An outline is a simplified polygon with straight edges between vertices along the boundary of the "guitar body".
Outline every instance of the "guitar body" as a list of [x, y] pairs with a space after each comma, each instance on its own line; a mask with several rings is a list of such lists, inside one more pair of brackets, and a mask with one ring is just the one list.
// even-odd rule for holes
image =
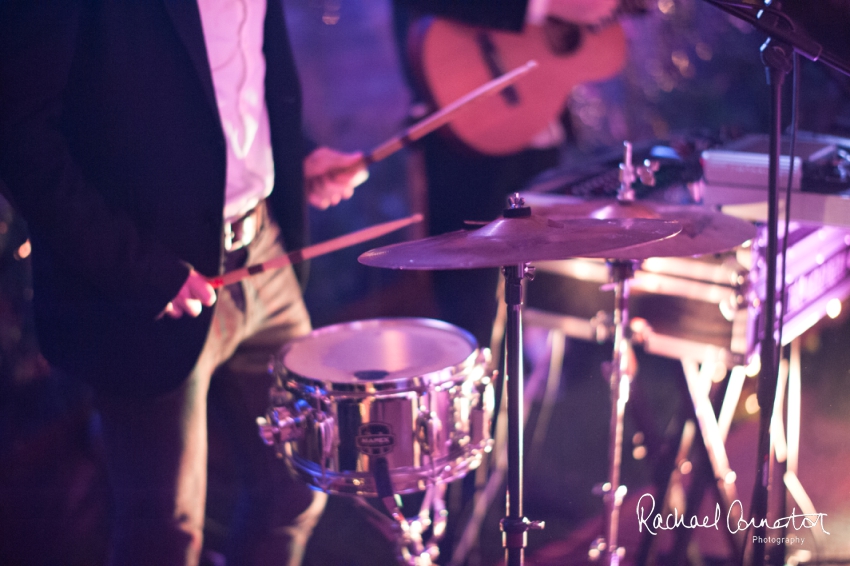
[[543, 26], [527, 25], [522, 33], [486, 30], [438, 18], [429, 18], [418, 23], [420, 27], [411, 35], [409, 49], [417, 79], [437, 109], [441, 108], [501, 74], [520, 66], [533, 59], [540, 65], [517, 82], [510, 90], [476, 100], [458, 114], [446, 127], [453, 136], [473, 150], [487, 155], [506, 155], [521, 151], [560, 114], [572, 89], [582, 83], [611, 78], [624, 67], [626, 47], [624, 34], [619, 24], [613, 23], [596, 31], [582, 30], [568, 49], [553, 47], [552, 31]]

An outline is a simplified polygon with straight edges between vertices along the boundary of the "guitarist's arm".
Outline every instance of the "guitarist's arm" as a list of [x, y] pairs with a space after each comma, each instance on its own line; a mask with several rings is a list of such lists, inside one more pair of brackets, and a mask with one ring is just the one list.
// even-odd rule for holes
[[509, 31], [520, 31], [525, 23], [529, 0], [395, 0], [396, 4], [416, 14], [427, 14], [443, 17], [472, 25], [493, 29], [499, 29]]
[[548, 16], [578, 24], [596, 24], [610, 17], [617, 8], [619, 0], [436, 0], [396, 0], [396, 3], [421, 14], [436, 15], [480, 27], [510, 31], [520, 31], [527, 22], [539, 24]]
[[560, 20], [577, 24], [587, 24], [591, 25], [600, 23], [610, 18], [619, 6], [621, 0], [531, 0], [547, 4], [539, 9], [547, 15]]

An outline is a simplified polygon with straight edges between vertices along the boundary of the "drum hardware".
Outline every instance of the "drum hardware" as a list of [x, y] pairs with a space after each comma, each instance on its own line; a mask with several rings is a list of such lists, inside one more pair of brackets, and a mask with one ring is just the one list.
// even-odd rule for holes
[[[432, 566], [439, 556], [439, 545], [445, 534], [446, 521], [445, 492], [448, 484], [442, 483], [428, 485], [418, 513], [414, 518], [409, 519], [402, 513], [396, 491], [393, 487], [386, 458], [378, 457], [375, 461], [374, 475], [379, 499], [395, 522], [399, 534], [401, 561], [410, 566]], [[426, 544], [423, 535], [430, 528], [432, 533]], [[431, 509], [435, 512], [433, 522], [431, 518]]]
[[287, 443], [302, 440], [307, 430], [312, 431], [317, 437], [316, 443], [321, 447], [321, 475], [325, 478], [326, 470], [325, 463], [331, 455], [334, 443], [334, 425], [333, 418], [326, 415], [320, 410], [313, 410], [306, 401], [302, 399], [290, 402], [291, 408], [286, 406], [286, 391], [279, 386], [272, 386], [270, 394], [272, 404], [267, 417], [258, 417], [256, 421], [260, 436], [267, 445], [276, 448], [277, 457], [284, 458], [283, 448]]
[[265, 417], [258, 417], [257, 422], [261, 437], [268, 446], [275, 446], [302, 438], [306, 427], [306, 421], [309, 416], [310, 408], [306, 401], [300, 400], [293, 403], [292, 409], [282, 406], [282, 402], [276, 400], [281, 398], [282, 389], [273, 388], [271, 395], [273, 399], [272, 403], [273, 409], [269, 420]]
[[[618, 529], [620, 509], [628, 488], [620, 484], [625, 406], [628, 402], [630, 383], [634, 375], [631, 326], [629, 319], [630, 285], [642, 260], [658, 257], [691, 256], [725, 251], [755, 237], [755, 228], [749, 223], [696, 206], [636, 201], [632, 184], [639, 179], [646, 185], [652, 185], [657, 167], [648, 161], [638, 168], [632, 164], [632, 143], [624, 142], [623, 161], [620, 165], [620, 188], [616, 199], [604, 199], [584, 201], [549, 195], [527, 194], [528, 201], [544, 216], [556, 221], [591, 218], [633, 218], [675, 219], [683, 224], [682, 232], [671, 238], [587, 256], [606, 258], [610, 284], [605, 287], [614, 290], [613, 329], [613, 352], [611, 362], [607, 369], [611, 399], [608, 456], [609, 467], [607, 481], [597, 490], [603, 497], [606, 511], [603, 533], [591, 546], [588, 557], [614, 566], [620, 563], [625, 553], [618, 543]], [[597, 337], [607, 335], [596, 325], [592, 332]]]
[[[612, 435], [609, 448], [613, 453], [609, 458], [609, 478], [614, 475], [614, 481], [618, 481], [618, 466], [621, 462], [619, 455], [622, 449], [621, 426], [621, 409], [631, 400], [632, 392], [628, 382], [634, 375], [632, 346], [642, 343], [644, 339], [655, 340], [652, 330], [645, 321], [629, 318], [628, 327], [621, 333], [625, 338], [622, 343], [623, 347], [614, 349], [615, 353], [620, 351], [621, 363], [611, 362], [603, 364], [603, 375], [611, 377], [612, 397], [619, 396], [616, 400], [612, 400]], [[626, 493], [626, 487], [622, 485], [618, 493], [610, 487], [617, 484], [610, 481], [595, 487], [594, 493], [602, 496], [606, 504], [604, 535], [597, 538], [588, 551], [589, 558], [622, 561], [623, 555], [606, 556], [606, 536], [613, 537], [614, 533], [609, 532], [612, 526], [616, 526], [619, 515], [619, 508]], [[726, 459], [722, 441], [709, 443], [717, 438], [715, 434], [703, 439], [712, 454], [719, 452], [727, 464], [724, 469], [728, 470], [728, 459]], [[722, 363], [726, 361], [726, 356], [718, 357], [710, 352], [713, 347], [704, 345], [700, 347], [694, 344], [694, 351], [707, 353], [706, 366], [715, 359]], [[688, 386], [690, 395], [688, 401], [701, 406], [702, 393], [694, 391]], [[726, 479], [735, 477], [722, 472], [720, 466], [712, 467], [714, 477]], [[562, 336], [562, 331], [557, 325], [553, 324], [549, 333]], [[550, 364], [554, 371], [561, 372], [562, 360]], [[701, 419], [701, 430], [709, 430], [711, 426]], [[724, 492], [734, 488], [734, 484], [724, 484]], [[539, 324], [540, 317], [532, 317], [533, 324]], [[706, 419], [710, 415], [700, 410], [700, 416]], [[733, 550], [741, 549], [743, 544], [738, 544]], [[621, 388], [613, 388], [614, 383], [619, 383]], [[717, 430], [717, 425], [715, 420], [713, 429]], [[699, 404], [693, 399], [700, 398]], [[592, 335], [584, 338], [592, 340]], [[689, 380], [685, 385], [693, 385]], [[727, 500], [733, 501], [735, 496]], [[627, 287], [630, 281], [625, 281]], [[620, 368], [619, 375], [616, 368]], [[620, 540], [612, 538], [608, 540]]]
[[[633, 378], [632, 364], [633, 356], [628, 319], [629, 281], [634, 275], [634, 262], [622, 261], [614, 261], [609, 264], [614, 285], [614, 345], [609, 377], [611, 408], [609, 435], [609, 463], [608, 480], [600, 489], [606, 509], [604, 525], [604, 536], [597, 539], [593, 544], [588, 555], [593, 561], [601, 558], [611, 565], [618, 565], [625, 555], [625, 549], [618, 544], [620, 509], [628, 488], [620, 483], [625, 406], [628, 401], [630, 384]], [[630, 146], [626, 154], [630, 156]]]
[[523, 565], [528, 530], [543, 529], [544, 523], [532, 521], [523, 515], [523, 394], [522, 327], [523, 280], [533, 277], [533, 269], [529, 264], [534, 261], [564, 258], [602, 252], [669, 237], [680, 230], [676, 222], [653, 219], [581, 219], [558, 222], [535, 216], [518, 194], [512, 197], [503, 217], [471, 232], [459, 231], [411, 242], [395, 244], [367, 252], [358, 259], [366, 265], [402, 269], [451, 269], [501, 266], [504, 274], [504, 295], [507, 311], [505, 355], [508, 428], [508, 450], [506, 515], [500, 523], [508, 566]]
[[620, 170], [619, 175], [620, 187], [618, 191], [617, 198], [619, 201], [628, 202], [634, 201], [636, 197], [632, 184], [639, 180], [646, 186], [654, 186], [656, 181], [655, 176], [655, 172], [659, 170], [661, 164], [656, 160], [645, 159], [642, 165], [637, 167], [633, 166], [633, 146], [631, 142], [625, 140], [624, 145], [624, 159], [619, 165]]
[[[524, 561], [524, 550], [527, 544], [527, 531], [532, 530], [542, 530], [546, 524], [541, 521], [532, 521], [523, 515], [523, 445], [524, 435], [523, 400], [522, 325], [521, 311], [522, 303], [522, 279], [533, 279], [533, 271], [528, 264], [523, 264], [503, 267], [505, 282], [505, 300], [507, 307], [506, 336], [506, 380], [508, 428], [507, 433], [508, 454], [506, 515], [500, 522], [508, 566], [521, 566]], [[517, 197], [511, 200], [511, 210], [522, 210], [523, 202]]]
[[[545, 214], [531, 214], [532, 208], [524, 207], [525, 211], [515, 217], [507, 216], [495, 220], [475, 230], [460, 230], [422, 239], [394, 244], [368, 251], [359, 257], [359, 262], [376, 267], [422, 270], [464, 269], [513, 266], [550, 260], [577, 257], [602, 257], [621, 254], [620, 250], [649, 242], [670, 242], [683, 228], [680, 222], [674, 218], [642, 217], [581, 217], [566, 215], [559, 218]], [[512, 196], [526, 202], [523, 195]], [[691, 255], [683, 251], [680, 255]]]
[[489, 424], [493, 408], [491, 377], [484, 370], [490, 359], [489, 350], [480, 350], [469, 334], [449, 324], [427, 319], [374, 319], [325, 327], [284, 346], [270, 367], [278, 384], [270, 393], [271, 407], [258, 422], [261, 437], [275, 446], [309, 484], [329, 493], [377, 496], [374, 468], [376, 458], [384, 458], [389, 464], [393, 484], [400, 494], [422, 491], [432, 484], [452, 481], [477, 466], [490, 446]]
[[[266, 415], [257, 419], [260, 436], [311, 485], [328, 493], [378, 497], [397, 524], [402, 562], [411, 566], [431, 566], [437, 558], [446, 523], [445, 485], [479, 466], [484, 454], [491, 449], [490, 426], [494, 405], [489, 349], [479, 349], [472, 335], [448, 323], [427, 319], [375, 319], [328, 326], [284, 345], [268, 368], [276, 383], [269, 393], [270, 405]], [[399, 494], [426, 491], [417, 517], [407, 520], [396, 501]], [[423, 535], [430, 530], [427, 542]]]
[[[503, 486], [508, 464], [505, 447], [507, 439], [506, 415], [507, 408], [504, 402], [500, 406], [500, 411], [497, 420], [498, 426], [495, 433], [495, 441], [493, 449], [495, 456], [495, 462], [491, 463], [492, 472], [486, 478], [486, 483], [474, 501], [473, 510], [460, 538], [453, 550], [450, 566], [461, 566], [467, 563], [467, 559], [480, 534], [480, 528], [491, 505], [497, 498]], [[523, 419], [527, 422], [533, 400], [541, 397], [545, 400], [551, 384], [556, 382], [550, 374], [534, 369], [529, 377], [524, 389], [524, 402]], [[534, 432], [547, 427], [542, 423], [545, 417], [541, 412]], [[545, 380], [545, 393], [541, 391]], [[477, 473], [482, 473], [480, 468]]]
[[523, 193], [522, 197], [542, 216], [556, 222], [565, 222], [569, 220], [596, 219], [656, 219], [679, 222], [682, 226], [681, 232], [673, 237], [607, 252], [614, 257], [606, 257], [606, 252], [592, 252], [581, 256], [605, 259], [640, 260], [654, 258], [691, 257], [724, 252], [734, 248], [755, 237], [756, 229], [752, 223], [693, 204], [682, 205], [651, 201], [629, 201], [610, 199], [600, 199], [584, 200], [566, 196], [531, 193]]
[[[757, 332], [765, 291], [763, 272], [766, 267], [764, 228], [758, 228], [750, 246], [715, 256], [696, 258], [651, 258], [642, 262], [629, 282], [629, 336], [632, 344], [650, 353], [681, 360], [688, 387], [689, 401], [700, 417], [700, 434], [696, 449], [707, 448], [707, 464], [723, 501], [734, 501], [734, 484], [724, 481], [733, 477], [726, 455], [718, 450], [722, 446], [747, 372], [752, 375], [758, 371]], [[808, 226], [792, 223], [788, 237], [786, 305], [784, 317], [783, 345], [787, 344], [825, 316], [829, 302], [843, 301], [850, 297], [850, 234], [845, 228]], [[601, 336], [606, 339], [604, 320], [609, 309], [599, 289], [610, 289], [608, 267], [603, 261], [589, 258], [539, 263], [534, 284], [529, 287], [526, 322], [561, 333], [572, 338], [593, 341]], [[712, 367], [732, 368], [720, 415], [715, 417], [706, 393]], [[720, 333], [699, 334], [685, 323], [689, 322], [686, 316], [668, 316], [664, 312], [678, 303], [697, 313], [698, 330], [717, 324], [707, 313], [726, 324]], [[567, 301], [570, 295], [579, 295], [584, 298], [574, 304]], [[584, 296], [584, 288], [594, 292], [592, 299]], [[739, 539], [733, 548], [744, 548]], [[563, 208], [572, 206], [567, 198]]]
[[[640, 332], [633, 334], [633, 326], [646, 333], [647, 327], [629, 319], [629, 290], [635, 269], [639, 263], [616, 260], [609, 263], [614, 293], [614, 343], [612, 360], [605, 370], [610, 377], [609, 381], [612, 406], [609, 441], [609, 470], [608, 481], [595, 489], [595, 493], [603, 496], [606, 508], [604, 535], [597, 538], [592, 544], [588, 553], [591, 560], [604, 560], [606, 564], [619, 565], [625, 555], [625, 549], [618, 546], [620, 509], [627, 490], [626, 485], [620, 485], [625, 408], [630, 396], [630, 385], [635, 375], [633, 343], [640, 340]], [[722, 439], [717, 433], [717, 422], [707, 396], [707, 391], [702, 395], [697, 384], [686, 370], [687, 386], [703, 436], [703, 440], [721, 491], [727, 509], [735, 497], [734, 475], [729, 468]], [[737, 553], [744, 545], [730, 534], [733, 551]], [[704, 369], [711, 365], [706, 363]]]
[[[612, 361], [603, 365], [603, 374], [609, 376], [612, 409], [611, 416], [609, 444], [609, 474], [606, 482], [595, 487], [594, 492], [604, 498], [606, 510], [603, 534], [593, 542], [587, 554], [593, 560], [602, 560], [607, 564], [619, 564], [624, 556], [624, 551], [616, 545], [619, 540], [617, 528], [622, 501], [627, 492], [626, 486], [620, 485], [620, 466], [622, 462], [622, 442], [624, 410], [630, 396], [630, 383], [634, 377], [633, 344], [654, 343], [657, 337], [646, 320], [629, 318], [630, 290], [635, 270], [641, 263], [616, 260], [607, 264], [614, 283], [602, 286], [614, 292], [613, 336], [614, 342]], [[723, 488], [723, 493], [734, 492], [734, 484], [727, 481], [735, 476], [730, 474], [722, 439], [716, 434], [717, 424], [713, 414], [706, 412], [701, 389], [694, 380], [688, 379], [686, 384], [693, 404], [698, 415], [704, 443], [710, 455], [715, 477], [721, 479], [718, 485]], [[711, 354], [712, 346], [694, 344], [687, 350], [677, 347], [679, 353], [690, 351], [706, 355], [704, 368], [715, 365], [714, 360], [724, 364], [727, 360], [727, 355]], [[596, 315], [597, 324], [586, 323], [593, 331], [578, 337], [584, 339], [609, 338], [605, 315]], [[739, 542], [732, 547], [735, 553], [744, 545]], [[556, 334], [563, 330], [553, 323], [552, 328]], [[536, 316], [531, 319], [537, 323], [541, 319]], [[735, 499], [734, 495], [726, 499], [730, 502]], [[739, 354], [735, 359], [743, 358]]]

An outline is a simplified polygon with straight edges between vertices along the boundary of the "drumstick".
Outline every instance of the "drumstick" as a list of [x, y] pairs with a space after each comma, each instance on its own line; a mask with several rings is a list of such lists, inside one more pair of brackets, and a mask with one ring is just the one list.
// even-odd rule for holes
[[259, 273], [284, 267], [323, 255], [382, 236], [423, 220], [423, 214], [417, 213], [405, 218], [387, 222], [369, 227], [285, 254], [261, 263], [231, 271], [215, 277], [209, 277], [208, 282], [216, 289], [242, 280]]
[[524, 64], [490, 81], [470, 92], [408, 128], [400, 134], [388, 140], [363, 157], [363, 163], [367, 166], [383, 159], [449, 122], [459, 110], [479, 97], [501, 91], [516, 82], [527, 73], [539, 65], [535, 60], [531, 60]]
[[[534, 59], [484, 84], [437, 111], [384, 142], [365, 155], [359, 160], [348, 166], [328, 172], [323, 176], [331, 176], [355, 171], [361, 167], [368, 166], [382, 160], [451, 121], [456, 113], [466, 105], [483, 96], [501, 91], [516, 82], [527, 73], [539, 65]], [[308, 179], [309, 184], [313, 179]]]

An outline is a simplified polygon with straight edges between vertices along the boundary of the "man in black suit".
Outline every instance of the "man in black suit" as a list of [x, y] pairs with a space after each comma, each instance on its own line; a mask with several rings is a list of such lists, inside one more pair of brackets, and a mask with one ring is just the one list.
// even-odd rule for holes
[[[292, 268], [263, 274], [215, 292], [205, 278], [303, 247], [306, 240], [305, 212], [307, 201], [322, 209], [350, 196], [366, 171], [333, 175], [360, 156], [320, 148], [308, 154], [301, 133], [301, 96], [280, 0], [158, 0], [105, 2], [90, 0], [0, 0], [0, 175], [9, 187], [9, 199], [28, 222], [32, 245], [34, 308], [42, 351], [50, 362], [94, 386], [115, 502], [111, 564], [197, 564], [201, 549], [206, 484], [207, 412], [228, 430], [243, 486], [228, 559], [231, 564], [299, 563], [307, 538], [323, 507], [324, 496], [293, 480], [260, 440], [253, 420], [267, 408], [267, 360], [287, 340], [310, 331], [310, 321]], [[311, 182], [304, 188], [305, 167]]]

